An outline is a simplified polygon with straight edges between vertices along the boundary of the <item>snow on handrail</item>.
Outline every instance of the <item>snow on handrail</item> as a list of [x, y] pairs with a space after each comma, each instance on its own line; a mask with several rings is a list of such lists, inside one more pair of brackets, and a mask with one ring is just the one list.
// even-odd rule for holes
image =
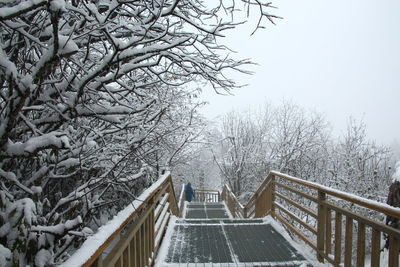
[[121, 232], [126, 225], [127, 225], [134, 215], [146, 206], [148, 200], [153, 196], [157, 189], [167, 182], [170, 176], [169, 172], [162, 176], [152, 185], [144, 191], [140, 196], [124, 209], [122, 210], [108, 222], [105, 225], [101, 226], [95, 234], [87, 238], [79, 249], [73, 253], [69, 259], [60, 265], [61, 267], [80, 266], [93, 263], [95, 260], [94, 256], [98, 253], [100, 253], [105, 250], [115, 235]]

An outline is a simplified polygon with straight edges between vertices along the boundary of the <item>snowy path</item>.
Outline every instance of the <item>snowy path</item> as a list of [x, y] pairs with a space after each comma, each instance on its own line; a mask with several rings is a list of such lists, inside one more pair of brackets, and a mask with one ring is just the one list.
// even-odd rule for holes
[[192, 203], [187, 206], [185, 219], [175, 219], [169, 226], [166, 238], [169, 242], [164, 243], [158, 258], [156, 266], [162, 267], [173, 266], [203, 266], [203, 267], [214, 266], [308, 266], [308, 262], [274, 227], [268, 220], [256, 219], [230, 219], [223, 203]]

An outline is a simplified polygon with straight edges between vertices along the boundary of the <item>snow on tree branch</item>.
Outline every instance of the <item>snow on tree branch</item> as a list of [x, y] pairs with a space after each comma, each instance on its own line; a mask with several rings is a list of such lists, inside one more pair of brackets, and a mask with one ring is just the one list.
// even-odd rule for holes
[[195, 82], [208, 83], [217, 90], [231, 90], [239, 86], [226, 76], [229, 69], [246, 72], [245, 66], [252, 63], [247, 60], [234, 60], [222, 52], [227, 48], [218, 44], [217, 40], [243, 22], [233, 20], [238, 10], [230, 7], [236, 2], [250, 5], [263, 20], [274, 19], [268, 12], [271, 6], [264, 2], [230, 1], [207, 4], [197, 0], [186, 1], [174, 0], [159, 1], [109, 0], [90, 1], [74, 0], [12, 0], [0, 3], [0, 197], [0, 225], [4, 225], [0, 250], [11, 253], [10, 265], [42, 265], [59, 263], [68, 257], [73, 245], [83, 241], [89, 228], [95, 231], [154, 181], [160, 173], [184, 162], [193, 142], [205, 126], [197, 111], [202, 104], [196, 97]]

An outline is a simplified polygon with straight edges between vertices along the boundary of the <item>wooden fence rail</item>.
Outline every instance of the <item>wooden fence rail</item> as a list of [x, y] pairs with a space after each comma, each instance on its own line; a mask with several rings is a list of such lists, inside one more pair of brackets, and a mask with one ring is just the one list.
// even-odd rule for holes
[[220, 192], [216, 190], [210, 190], [200, 189], [196, 189], [195, 192], [195, 196], [193, 201], [198, 202], [219, 202], [220, 200]]
[[389, 238], [389, 267], [399, 267], [400, 231], [386, 225], [380, 221], [353, 211], [345, 207], [355, 206], [364, 208], [368, 211], [363, 214], [373, 213], [400, 218], [400, 209], [381, 203], [356, 196], [314, 183], [293, 177], [277, 172], [271, 172], [245, 206], [241, 206], [236, 197], [226, 185], [221, 196], [226, 203], [232, 215], [236, 217], [263, 217], [269, 215], [278, 220], [307, 244], [316, 251], [317, 257], [320, 262], [326, 261], [335, 266], [365, 266], [367, 258], [373, 267], [380, 266], [382, 242], [383, 234]]
[[65, 262], [60, 266], [112, 266], [119, 267], [128, 266], [132, 267], [137, 266], [151, 266], [153, 265], [171, 214], [179, 216], [179, 208], [177, 204], [172, 182], [171, 176], [167, 174], [162, 177], [127, 207], [123, 210], [108, 223], [100, 228], [96, 234], [88, 238], [76, 252]]
[[246, 218], [247, 216], [245, 209], [241, 203], [238, 200], [235, 195], [227, 185], [223, 188], [222, 194], [222, 198], [225, 202], [229, 210], [232, 215], [233, 216], [237, 218]]

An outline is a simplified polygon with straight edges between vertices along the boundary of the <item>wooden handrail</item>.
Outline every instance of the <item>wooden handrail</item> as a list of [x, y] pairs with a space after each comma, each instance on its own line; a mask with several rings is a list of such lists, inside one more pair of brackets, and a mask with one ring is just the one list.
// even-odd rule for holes
[[[374, 212], [400, 219], [400, 209], [376, 201], [370, 200], [331, 188], [274, 171], [271, 171], [244, 207], [242, 213], [236, 212], [239, 207], [243, 207], [228, 186], [224, 187], [222, 197], [234, 217], [263, 217], [270, 214], [316, 251], [318, 260], [322, 262], [326, 261], [335, 266], [352, 266], [355, 259], [358, 266], [364, 266], [366, 255], [366, 245], [369, 237], [371, 241], [371, 266], [379, 266], [380, 252], [381, 247], [380, 243], [382, 234], [388, 235], [389, 241], [389, 266], [399, 267], [400, 231], [373, 219], [369, 218], [338, 205], [337, 203], [346, 203], [359, 206]], [[358, 254], [353, 255], [353, 245]], [[357, 243], [353, 244], [353, 236], [356, 237]], [[308, 207], [300, 203], [312, 203]], [[302, 199], [308, 202], [298, 202]]]
[[333, 189], [319, 184], [307, 181], [294, 177], [274, 171], [271, 171], [269, 176], [273, 175], [284, 179], [304, 186], [330, 195], [340, 199], [348, 201], [353, 203], [376, 211], [393, 217], [400, 218], [400, 209], [394, 207], [387, 204], [372, 200], [370, 200], [351, 194], [338, 190]]
[[[116, 262], [127, 264], [133, 261], [140, 264], [134, 266], [149, 266], [154, 261], [161, 238], [162, 234], [166, 228], [166, 223], [169, 219], [170, 213], [179, 217], [179, 209], [173, 187], [171, 175], [168, 173], [161, 177], [157, 182], [143, 192], [140, 196], [124, 209], [117, 214], [113, 219], [99, 229], [94, 235], [89, 237], [75, 253], [65, 262], [60, 266], [103, 266], [102, 254], [109, 246], [113, 242], [118, 238], [120, 239], [114, 246], [111, 251], [104, 260], [105, 263], [113, 267]], [[127, 233], [121, 237], [121, 234], [125, 229]], [[155, 219], [155, 210], [158, 210], [157, 215]], [[154, 229], [157, 225], [160, 229]], [[147, 262], [149, 258], [152, 262]], [[161, 206], [165, 208], [157, 208]]]

